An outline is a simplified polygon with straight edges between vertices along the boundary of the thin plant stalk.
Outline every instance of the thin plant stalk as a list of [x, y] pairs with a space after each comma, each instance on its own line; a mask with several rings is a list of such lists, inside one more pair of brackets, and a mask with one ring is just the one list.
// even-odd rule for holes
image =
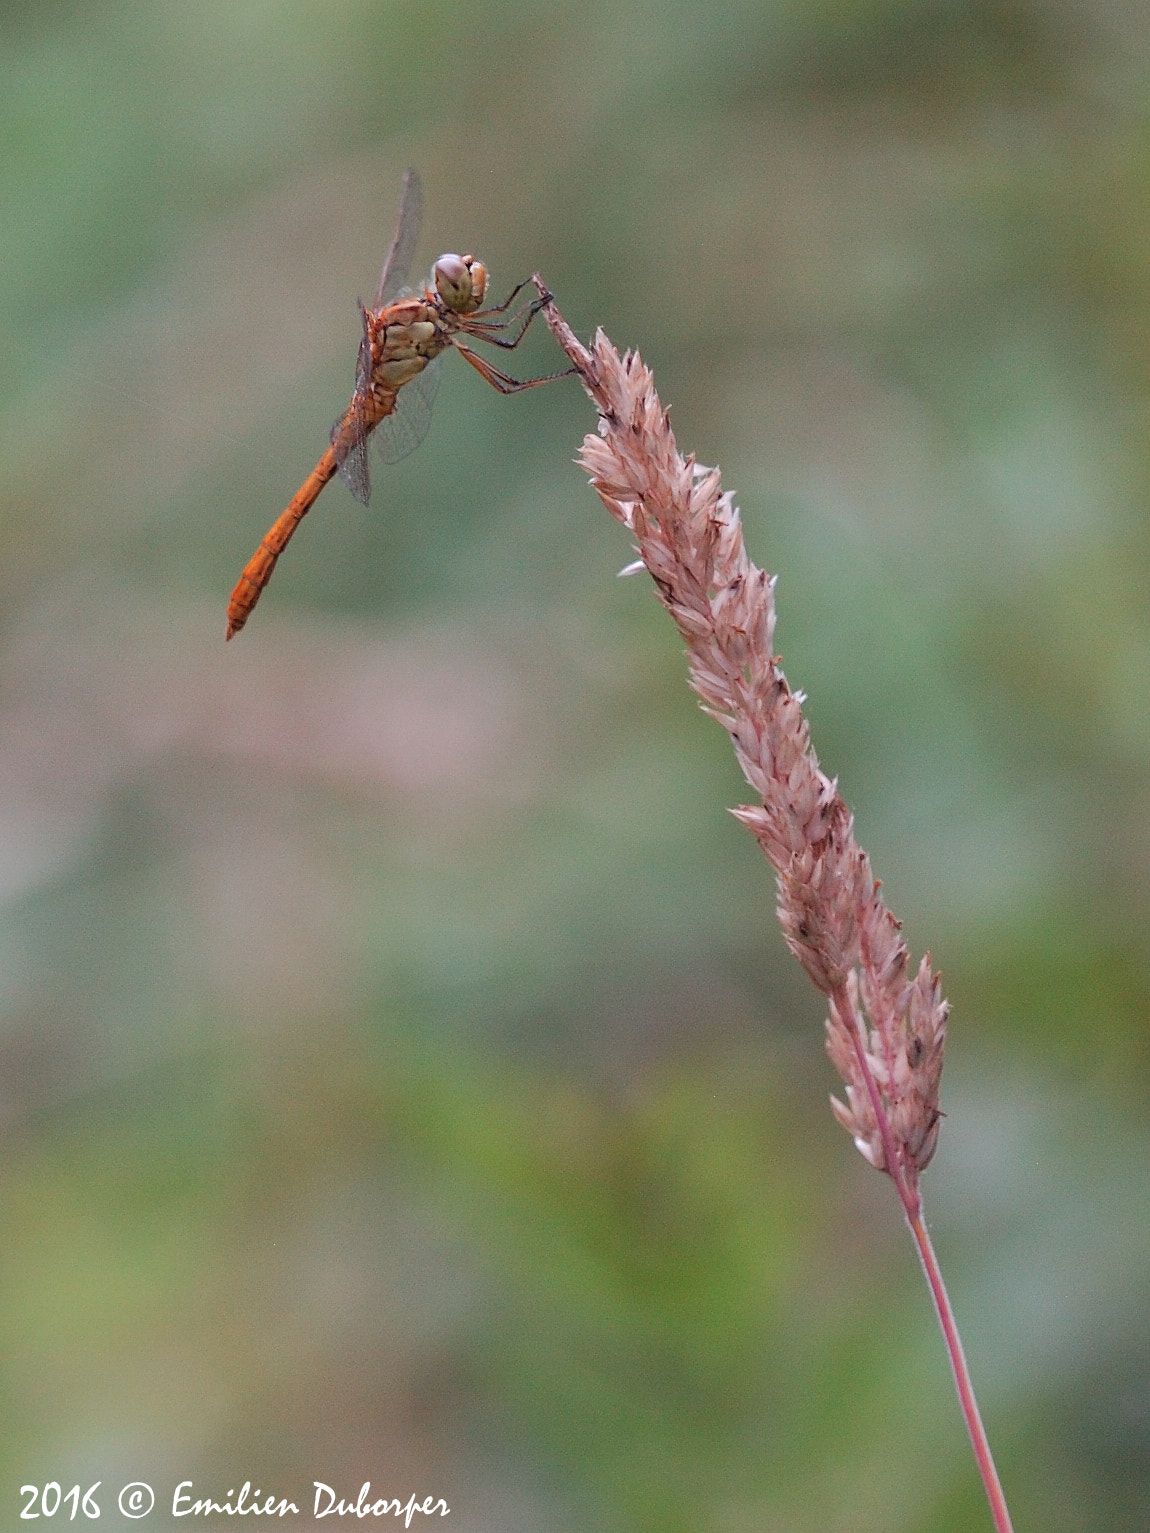
[[607, 510], [634, 535], [639, 560], [628, 572], [645, 568], [687, 646], [690, 685], [730, 737], [742, 771], [761, 801], [731, 811], [759, 842], [776, 873], [779, 918], [786, 943], [828, 1002], [825, 1046], [845, 1085], [844, 1099], [831, 1098], [832, 1111], [869, 1164], [891, 1177], [915, 1241], [943, 1333], [961, 1406], [998, 1533], [1012, 1533], [1009, 1514], [974, 1394], [955, 1319], [923, 1217], [919, 1178], [935, 1151], [941, 1119], [939, 1093], [948, 1009], [928, 954], [913, 971], [899, 923], [887, 908], [836, 782], [822, 772], [810, 742], [801, 693], [792, 692], [773, 651], [775, 582], [749, 560], [732, 496], [722, 492], [718, 472], [681, 457], [650, 373], [634, 352], [621, 357], [601, 330], [588, 350], [576, 339], [536, 274], [545, 320], [599, 412], [598, 432], [585, 436], [580, 458]]
[[978, 1468], [984, 1485], [996, 1528], [1001, 1533], [1011, 1533], [1012, 1526], [1004, 1494], [979, 1409], [956, 1321], [935, 1251], [920, 1210], [913, 1218], [908, 1212], [907, 1218], [920, 1258], [943, 1333], [957, 1392]]

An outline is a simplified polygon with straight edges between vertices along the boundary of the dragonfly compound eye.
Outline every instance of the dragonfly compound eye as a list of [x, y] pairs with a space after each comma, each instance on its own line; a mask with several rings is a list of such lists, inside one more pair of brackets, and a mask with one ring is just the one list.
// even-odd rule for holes
[[473, 308], [477, 309], [481, 307], [484, 301], [487, 287], [487, 269], [483, 263], [469, 256], [464, 258], [469, 265], [472, 289], [471, 294], [471, 303]]
[[456, 312], [465, 312], [476, 306], [473, 302], [471, 270], [463, 258], [454, 254], [444, 254], [436, 262], [433, 269], [433, 277], [437, 292], [448, 308]]

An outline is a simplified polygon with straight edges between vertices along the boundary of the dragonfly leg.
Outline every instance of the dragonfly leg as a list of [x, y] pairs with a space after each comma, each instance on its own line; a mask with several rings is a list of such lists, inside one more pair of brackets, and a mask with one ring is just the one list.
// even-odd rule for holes
[[515, 380], [466, 346], [462, 342], [456, 341], [455, 348], [480, 374], [484, 379], [502, 394], [508, 395], [538, 386], [568, 376], [577, 370], [573, 367], [551, 374], [527, 380]]
[[530, 279], [525, 279], [514, 288], [504, 303], [481, 311], [483, 317], [491, 314], [501, 314], [506, 312], [521, 291], [530, 284]]
[[[541, 299], [535, 299], [520, 308], [516, 313], [501, 323], [481, 321], [476, 325], [476, 316], [468, 317], [466, 332], [475, 338], [506, 349], [515, 349], [523, 338], [535, 317], [545, 305]], [[519, 328], [512, 337], [502, 333], [518, 324]]]

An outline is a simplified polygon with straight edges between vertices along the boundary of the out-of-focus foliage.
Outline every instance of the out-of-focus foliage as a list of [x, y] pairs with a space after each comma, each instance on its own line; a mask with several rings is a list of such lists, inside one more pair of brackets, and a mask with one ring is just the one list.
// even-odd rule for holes
[[[573, 325], [643, 350], [686, 449], [720, 465], [743, 510], [753, 557], [779, 575], [779, 648], [916, 954], [929, 944], [955, 1002], [942, 1145], [924, 1187], [1017, 1525], [1080, 1533], [1150, 1524], [1150, 1159], [1142, 1083], [1150, 1052], [1150, 19], [1133, 0], [804, 0], [499, 4], [6, 0], [0, 7], [0, 598], [0, 1175], [3, 1518], [16, 1518], [20, 1483], [104, 1481], [105, 1516], [128, 1479], [220, 1497], [246, 1480], [310, 1507], [311, 1483], [445, 1496], [461, 1529], [963, 1530], [989, 1525], [926, 1298], [890, 1194], [830, 1120], [817, 1000], [780, 947], [768, 871], [724, 808], [745, 796], [722, 737], [688, 698], [681, 654], [643, 579], [615, 580], [631, 553], [570, 462], [592, 413], [573, 382], [503, 400], [452, 358], [423, 450], [377, 478], [369, 513], [333, 486], [308, 519], [247, 631], [224, 649], [224, 604], [237, 571], [319, 453], [352, 385], [357, 295], [372, 291], [404, 165], [421, 167], [429, 200], [420, 259], [473, 248], [501, 292], [538, 267]], [[525, 372], [557, 365], [544, 334], [515, 358]]]

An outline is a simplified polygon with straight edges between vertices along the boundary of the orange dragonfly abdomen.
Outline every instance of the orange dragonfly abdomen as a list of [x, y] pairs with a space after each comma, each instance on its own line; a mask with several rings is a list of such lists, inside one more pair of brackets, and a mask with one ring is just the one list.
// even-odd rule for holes
[[337, 463], [334, 451], [329, 447], [286, 509], [271, 527], [239, 578], [229, 601], [227, 612], [226, 638], [230, 640], [245, 624], [273, 572], [279, 555], [283, 552], [303, 517], [315, 502], [323, 488], [337, 472]]
[[369, 414], [351, 406], [332, 431], [333, 441], [283, 512], [273, 524], [243, 571], [232, 593], [227, 610], [226, 640], [230, 640], [246, 623], [274, 571], [277, 562], [304, 517], [314, 504], [322, 490], [335, 475], [355, 433], [362, 432], [368, 421], [367, 430], [394, 410], [396, 398], [395, 390], [383, 391], [377, 387], [373, 394]]

